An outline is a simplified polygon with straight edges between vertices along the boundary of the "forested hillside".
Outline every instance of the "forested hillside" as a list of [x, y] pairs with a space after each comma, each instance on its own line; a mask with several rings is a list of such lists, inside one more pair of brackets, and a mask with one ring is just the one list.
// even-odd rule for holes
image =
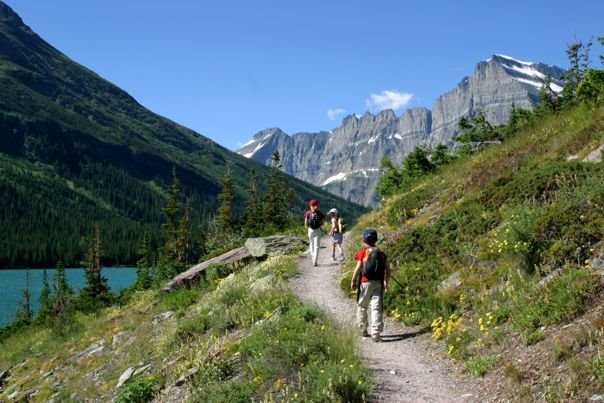
[[[234, 216], [241, 216], [252, 169], [258, 172], [260, 193], [266, 189], [270, 169], [239, 156], [198, 134], [147, 110], [128, 94], [62, 54], [40, 38], [6, 5], [0, 2], [0, 186], [2, 198], [0, 213], [0, 267], [52, 265], [60, 258], [69, 266], [79, 263], [95, 223], [99, 224], [103, 240], [104, 264], [133, 263], [143, 232], [149, 231], [156, 242], [162, 220], [161, 210], [166, 202], [166, 190], [172, 179], [173, 166], [180, 181], [183, 199], [190, 199], [191, 225], [197, 233], [215, 213], [218, 206], [217, 196], [228, 164], [234, 180]], [[301, 214], [308, 198], [319, 198], [323, 203], [340, 207], [352, 218], [362, 211], [360, 207], [335, 197], [315, 187], [292, 178], [286, 183], [294, 189], [294, 200], [289, 214]]]

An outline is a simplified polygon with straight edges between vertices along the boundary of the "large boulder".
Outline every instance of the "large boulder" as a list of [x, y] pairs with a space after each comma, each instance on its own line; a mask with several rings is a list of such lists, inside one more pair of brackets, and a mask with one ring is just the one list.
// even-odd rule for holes
[[269, 256], [283, 255], [290, 254], [297, 251], [301, 251], [305, 249], [308, 243], [305, 239], [297, 237], [281, 236], [268, 236], [270, 237], [250, 238], [245, 242], [245, 246], [251, 255], [257, 258], [263, 258]]

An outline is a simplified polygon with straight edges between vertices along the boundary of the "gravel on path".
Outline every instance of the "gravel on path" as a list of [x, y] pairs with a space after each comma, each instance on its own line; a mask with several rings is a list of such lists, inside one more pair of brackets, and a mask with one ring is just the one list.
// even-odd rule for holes
[[[375, 388], [370, 401], [385, 402], [467, 402], [476, 400], [476, 394], [472, 393], [472, 389], [478, 386], [477, 382], [464, 375], [447, 360], [442, 359], [442, 353], [430, 349], [429, 333], [423, 332], [417, 328], [410, 328], [386, 318], [382, 343], [375, 343], [369, 338], [358, 337], [358, 348], [366, 366], [372, 371]], [[330, 239], [324, 236], [321, 243], [330, 247], [320, 249], [318, 267], [313, 266], [308, 256], [300, 256], [299, 261], [299, 273], [290, 280], [291, 288], [304, 302], [313, 304], [330, 313], [333, 318], [344, 327], [354, 326], [356, 307], [354, 299], [348, 298], [338, 286], [338, 279], [341, 274], [339, 263], [332, 261]]]

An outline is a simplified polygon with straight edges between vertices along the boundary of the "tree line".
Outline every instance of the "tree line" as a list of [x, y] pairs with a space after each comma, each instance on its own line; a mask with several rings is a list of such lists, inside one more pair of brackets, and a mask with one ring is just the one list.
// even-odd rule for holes
[[49, 327], [61, 335], [68, 330], [73, 315], [77, 312], [93, 313], [116, 302], [125, 302], [135, 291], [159, 287], [162, 283], [189, 268], [192, 264], [241, 244], [246, 237], [265, 235], [285, 230], [296, 225], [291, 210], [294, 198], [293, 186], [287, 183], [286, 176], [280, 172], [280, 154], [276, 151], [273, 155], [268, 185], [264, 194], [258, 189], [256, 172], [252, 171], [243, 217], [238, 218], [233, 208], [235, 197], [235, 186], [229, 164], [223, 179], [221, 192], [218, 197], [219, 206], [214, 215], [204, 226], [192, 226], [192, 210], [190, 198], [184, 195], [175, 167], [172, 172], [172, 182], [168, 190], [165, 205], [159, 210], [162, 217], [161, 234], [158, 242], [154, 242], [149, 231], [143, 231], [137, 252], [136, 273], [136, 282], [119, 295], [112, 294], [106, 278], [102, 274], [102, 260], [104, 253], [101, 227], [96, 224], [89, 238], [85, 259], [80, 263], [84, 270], [85, 285], [77, 294], [68, 284], [63, 261], [58, 261], [52, 284], [44, 269], [38, 311], [33, 312], [29, 287], [29, 275], [26, 270], [26, 285], [22, 292], [22, 298], [18, 304], [16, 317], [13, 323], [0, 329], [0, 340], [26, 326], [35, 325]]

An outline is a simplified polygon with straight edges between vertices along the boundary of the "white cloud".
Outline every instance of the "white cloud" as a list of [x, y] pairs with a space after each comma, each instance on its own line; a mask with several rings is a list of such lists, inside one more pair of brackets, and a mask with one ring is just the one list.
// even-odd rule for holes
[[380, 94], [371, 93], [366, 101], [366, 107], [373, 112], [389, 109], [397, 110], [407, 105], [414, 95], [412, 94], [395, 90], [385, 90]]
[[327, 114], [328, 118], [331, 120], [336, 120], [346, 112], [346, 110], [341, 108], [334, 108], [332, 109], [328, 109]]

